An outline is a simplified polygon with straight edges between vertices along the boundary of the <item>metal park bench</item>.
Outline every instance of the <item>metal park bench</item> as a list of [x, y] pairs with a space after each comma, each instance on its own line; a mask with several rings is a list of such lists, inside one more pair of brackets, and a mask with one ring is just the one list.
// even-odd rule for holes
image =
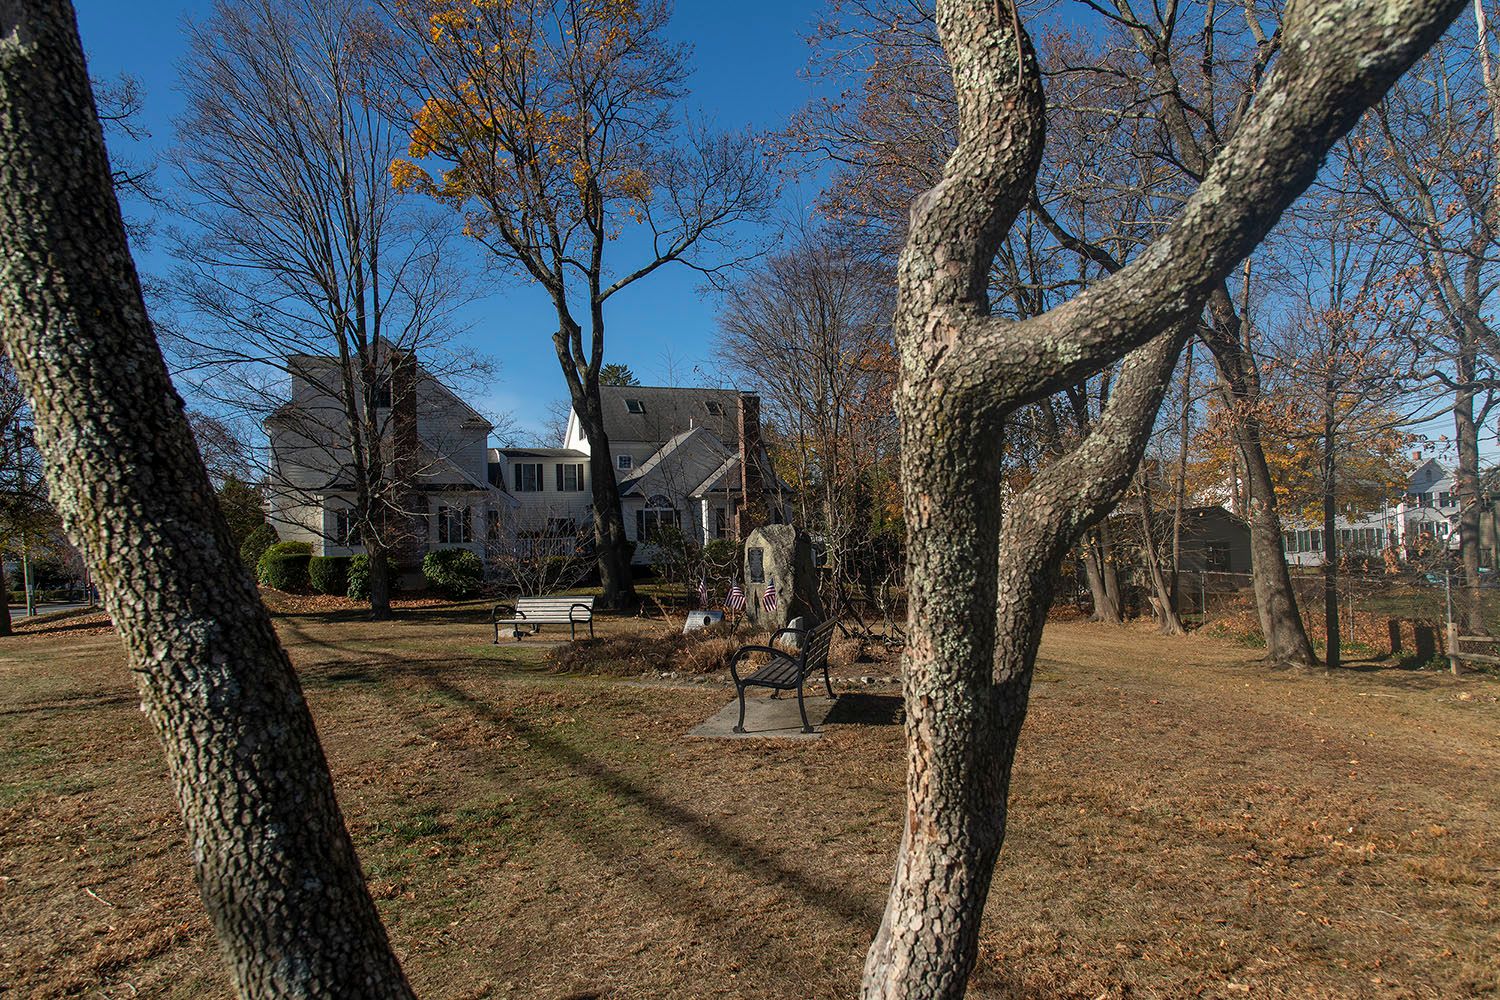
[[[804, 733], [815, 732], [808, 722], [803, 695], [803, 684], [810, 675], [821, 669], [829, 698], [834, 697], [828, 673], [828, 655], [836, 624], [831, 620], [810, 630], [785, 628], [772, 634], [769, 645], [749, 645], [739, 648], [731, 662], [730, 669], [739, 696], [739, 721], [734, 728], [735, 733], [744, 733], [746, 687], [753, 686], [766, 687], [776, 692], [796, 690]], [[741, 677], [737, 669], [742, 659], [751, 654], [769, 655], [769, 661], [747, 677]], [[779, 636], [795, 632], [801, 640], [795, 655], [774, 646]]]
[[[592, 624], [594, 596], [567, 596], [518, 598], [514, 605], [498, 604], [492, 609], [492, 624], [494, 628], [494, 644], [499, 644], [501, 626], [509, 626], [515, 639], [519, 640], [526, 634], [536, 635], [543, 624], [568, 624], [570, 628], [570, 640], [576, 639], [576, 625], [586, 623], [589, 628], [589, 638], [595, 637]], [[502, 609], [510, 609], [510, 617], [501, 617]]]

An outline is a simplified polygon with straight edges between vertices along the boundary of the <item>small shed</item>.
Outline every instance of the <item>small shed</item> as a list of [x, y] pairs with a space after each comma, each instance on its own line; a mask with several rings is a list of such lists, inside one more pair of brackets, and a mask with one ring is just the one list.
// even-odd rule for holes
[[[1183, 513], [1179, 570], [1183, 572], [1247, 574], [1251, 572], [1251, 552], [1249, 528], [1242, 519], [1217, 504], [1185, 508]], [[1169, 519], [1171, 514], [1164, 511], [1164, 516]]]

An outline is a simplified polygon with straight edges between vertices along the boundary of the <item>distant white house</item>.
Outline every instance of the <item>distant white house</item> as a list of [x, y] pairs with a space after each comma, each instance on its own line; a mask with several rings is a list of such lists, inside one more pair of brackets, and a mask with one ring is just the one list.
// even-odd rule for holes
[[[403, 569], [413, 571], [424, 553], [435, 548], [464, 547], [483, 555], [486, 539], [501, 530], [515, 506], [508, 494], [488, 481], [490, 422], [409, 357], [390, 365], [386, 381], [376, 389], [382, 454], [387, 473], [403, 482], [396, 498], [404, 518], [396, 555]], [[263, 421], [270, 445], [270, 473], [267, 483], [269, 519], [281, 539], [308, 541], [320, 555], [352, 555], [363, 551], [351, 522], [354, 493], [348, 420], [339, 393], [339, 360], [328, 356], [300, 355], [289, 358], [290, 397]]]
[[[1428, 459], [1415, 468], [1401, 496], [1378, 511], [1354, 519], [1341, 516], [1336, 519], [1340, 552], [1378, 555], [1390, 547], [1403, 554], [1423, 537], [1449, 548], [1458, 548], [1456, 524], [1459, 508], [1455, 474], [1435, 459]], [[1284, 534], [1283, 546], [1289, 563], [1302, 566], [1323, 565], [1326, 545], [1322, 526], [1292, 524]]]
[[[728, 389], [601, 386], [604, 426], [612, 456], [611, 470], [619, 486], [627, 537], [636, 544], [634, 562], [649, 563], [655, 555], [648, 540], [659, 527], [670, 524], [700, 543], [739, 536], [739, 518], [747, 490], [759, 494], [772, 520], [786, 520], [785, 485], [774, 477], [760, 435], [758, 396]], [[592, 522], [591, 444], [571, 411], [561, 448], [499, 448], [490, 450], [490, 482], [506, 490], [514, 502], [519, 532], [576, 535]]]

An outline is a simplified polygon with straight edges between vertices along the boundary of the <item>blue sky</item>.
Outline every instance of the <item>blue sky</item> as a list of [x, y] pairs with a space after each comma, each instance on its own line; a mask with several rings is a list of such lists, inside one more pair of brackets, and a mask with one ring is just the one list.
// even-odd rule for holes
[[[777, 128], [815, 93], [805, 73], [809, 51], [805, 38], [820, 3], [803, 0], [761, 0], [752, 4], [729, 4], [714, 0], [678, 0], [671, 33], [695, 47], [691, 108], [724, 129]], [[184, 53], [183, 20], [208, 16], [211, 0], [75, 0], [83, 42], [96, 79], [128, 73], [143, 83], [146, 99], [143, 123], [153, 135], [148, 148], [131, 152], [138, 162], [175, 141], [172, 121], [183, 105], [176, 88], [176, 64]], [[667, 267], [612, 299], [607, 314], [607, 353], [609, 360], [627, 363], [646, 384], [722, 382], [711, 361], [716, 302], [700, 292], [701, 277], [685, 267]], [[549, 402], [567, 395], [549, 337], [556, 320], [540, 288], [509, 281], [467, 310], [468, 343], [500, 364], [492, 386], [473, 401], [487, 412], [511, 411], [525, 426], [540, 427]], [[165, 272], [169, 264], [157, 245], [138, 250], [138, 265], [146, 272]]]

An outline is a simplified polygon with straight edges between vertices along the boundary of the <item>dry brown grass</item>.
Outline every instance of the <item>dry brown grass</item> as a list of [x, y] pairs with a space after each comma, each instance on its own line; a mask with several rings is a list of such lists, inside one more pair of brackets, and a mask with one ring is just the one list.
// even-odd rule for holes
[[[305, 681], [348, 820], [395, 945], [422, 997], [837, 997], [854, 995], [864, 950], [878, 922], [902, 817], [903, 744], [892, 692], [846, 694], [837, 723], [816, 743], [696, 741], [683, 734], [729, 699], [727, 690], [555, 673], [536, 640], [490, 646], [481, 608], [412, 610], [383, 625], [340, 616], [288, 614], [279, 626]], [[1066, 623], [1049, 628], [1016, 774], [1009, 837], [993, 889], [972, 997], [1456, 997], [1494, 995], [1500, 974], [1496, 776], [1500, 771], [1500, 683], [1405, 671], [1351, 671], [1331, 679], [1261, 670], [1252, 651], [1203, 638], [1170, 641], [1141, 630]], [[222, 997], [228, 988], [195, 890], [159, 752], [140, 716], [114, 638], [56, 633], [0, 641], [0, 994], [28, 997]], [[660, 625], [602, 618], [601, 634], [627, 647]]]

